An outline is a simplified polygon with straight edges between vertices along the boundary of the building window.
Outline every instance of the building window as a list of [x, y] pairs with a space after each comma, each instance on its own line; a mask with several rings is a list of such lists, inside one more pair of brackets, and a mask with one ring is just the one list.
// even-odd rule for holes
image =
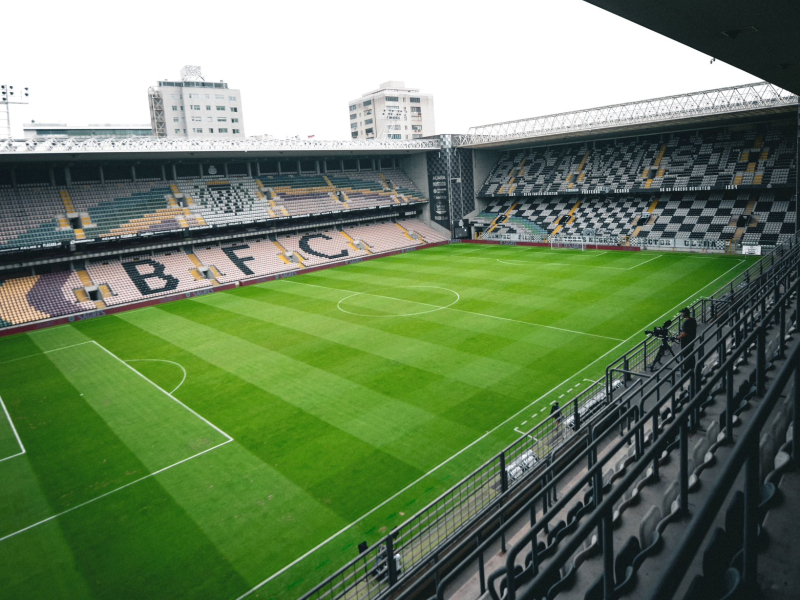
[[180, 131], [182, 131], [178, 128], [176, 128], [175, 131], [176, 134], [180, 134]]
[[220, 133], [228, 133], [228, 128], [219, 128], [218, 131]]
[[368, 125], [373, 123], [373, 119], [370, 118], [365, 120], [365, 124]]
[[178, 107], [176, 106], [172, 106], [172, 110], [174, 111], [178, 111]]
[[211, 108], [211, 105], [206, 105], [205, 108], [207, 110], [211, 110], [212, 106]]
[[358, 124], [354, 122], [352, 123], [351, 124], [351, 129], [356, 129], [358, 128]]
[[173, 101], [178, 101], [179, 97], [178, 94], [172, 94], [171, 97]]
[[216, 100], [224, 100], [224, 95], [220, 94], [216, 94], [215, 97]]
[[355, 105], [350, 105], [349, 108], [350, 111], [355, 111], [357, 107], [357, 105], [353, 104]]
[[421, 113], [421, 107], [411, 107], [411, 112], [414, 113]]
[[[217, 117], [217, 122], [227, 122], [227, 117]], [[210, 116], [209, 119], [211, 119]]]
[[420, 134], [412, 134], [412, 139], [418, 139], [422, 138], [422, 135]]
[[237, 97], [235, 96], [230, 96], [229, 95], [228, 100], [234, 102], [237, 100]]
[[207, 116], [206, 119], [207, 122], [213, 122], [213, 117], [209, 116]]
[[365, 108], [372, 105], [372, 100], [368, 100], [363, 102], [363, 107], [365, 107]]
[[389, 134], [388, 138], [391, 139], [395, 139], [397, 140], [402, 139], [402, 135], [400, 134]]
[[226, 106], [217, 105], [216, 108], [217, 111], [224, 111], [226, 110]]
[[214, 131], [213, 128], [209, 128], [209, 133], [212, 133], [213, 135]]
[[193, 132], [196, 133], [203, 133], [203, 128], [193, 128]]
[[368, 110], [364, 112], [365, 117], [373, 114], [373, 112], [372, 110]]
[[193, 110], [200, 110], [200, 105], [198, 104], [193, 104], [188, 108], [191, 108]]
[[210, 94], [205, 94], [205, 99], [208, 100], [210, 99]]
[[422, 131], [422, 126], [420, 125], [412, 125], [412, 131]]
[[419, 98], [411, 97], [410, 100], [411, 103], [420, 103], [421, 101], [421, 99]]
[[231, 119], [232, 124], [233, 123], [239, 123], [239, 118], [233, 117]]
[[177, 117], [173, 117], [173, 122], [179, 122], [179, 117], [175, 116]]
[[240, 130], [238, 129], [233, 129], [232, 132], [234, 134], [239, 134], [240, 132]]
[[353, 113], [355, 114], [351, 114], [350, 117], [351, 120], [355, 120], [357, 118], [357, 114]]
[[386, 102], [399, 102], [399, 97], [395, 96], [386, 96]]
[[369, 128], [364, 132], [368, 135], [374, 134], [373, 133], [373, 128]]
[[202, 118], [198, 116], [194, 116], [190, 119], [194, 122], [201, 122], [202, 120]]
[[188, 98], [191, 99], [199, 99], [199, 94], [191, 93], [189, 95], [188, 93]]
[[358, 137], [358, 133], [357, 131], [353, 131], [351, 134], [352, 139], [353, 138], [357, 138]]
[[236, 107], [230, 107], [230, 111], [233, 112], [238, 112], [238, 108]]

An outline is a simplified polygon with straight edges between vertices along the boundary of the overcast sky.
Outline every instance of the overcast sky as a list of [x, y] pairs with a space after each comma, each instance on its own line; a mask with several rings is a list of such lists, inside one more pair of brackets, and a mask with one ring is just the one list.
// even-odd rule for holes
[[344, 139], [349, 137], [348, 101], [376, 88], [381, 82], [398, 79], [435, 97], [436, 133], [464, 133], [471, 126], [757, 81], [755, 77], [670, 40], [579, 0], [494, 0], [483, 2], [421, 0], [359, 2], [355, 0], [230, 2], [131, 1], [9, 2], [3, 7], [3, 48], [0, 52], [0, 83], [31, 87], [30, 106], [11, 106], [15, 133], [21, 134], [21, 122], [149, 124], [147, 88], [159, 79], [178, 79], [183, 64], [201, 65], [206, 81], [223, 80], [241, 90], [246, 134]]

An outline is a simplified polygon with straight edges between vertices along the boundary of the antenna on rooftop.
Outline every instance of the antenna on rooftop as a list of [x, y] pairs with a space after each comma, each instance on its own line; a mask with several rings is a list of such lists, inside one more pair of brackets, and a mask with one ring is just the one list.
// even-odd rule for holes
[[192, 65], [185, 65], [181, 70], [180, 74], [182, 81], [205, 81], [202, 75], [200, 66]]

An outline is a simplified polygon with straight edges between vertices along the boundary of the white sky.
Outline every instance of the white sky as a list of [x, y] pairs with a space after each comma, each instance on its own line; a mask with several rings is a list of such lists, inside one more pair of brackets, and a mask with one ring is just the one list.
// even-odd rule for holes
[[159, 79], [178, 79], [183, 64], [201, 65], [206, 81], [223, 80], [242, 91], [245, 134], [345, 139], [349, 137], [348, 101], [374, 89], [383, 81], [400, 80], [435, 96], [436, 133], [465, 133], [470, 126], [752, 82], [757, 78], [693, 50], [579, 0], [493, 0], [485, 2], [429, 0], [380, 1], [292, 0], [249, 2], [149, 0], [7, 2], [3, 9], [3, 48], [0, 52], [0, 83], [31, 87], [30, 106], [11, 106], [15, 132], [21, 135], [21, 122], [149, 124], [147, 88]]

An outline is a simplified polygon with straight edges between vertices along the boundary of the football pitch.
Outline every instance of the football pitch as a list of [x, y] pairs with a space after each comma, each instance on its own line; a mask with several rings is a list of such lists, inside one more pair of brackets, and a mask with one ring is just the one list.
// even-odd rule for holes
[[546, 416], [554, 399], [568, 400], [603, 374], [606, 364], [643, 338], [643, 330], [664, 321], [697, 297], [710, 295], [754, 261], [753, 257], [642, 252], [582, 251], [454, 243], [0, 339], [0, 599], [182, 599], [297, 598], [357, 554], [359, 541], [376, 542]]

